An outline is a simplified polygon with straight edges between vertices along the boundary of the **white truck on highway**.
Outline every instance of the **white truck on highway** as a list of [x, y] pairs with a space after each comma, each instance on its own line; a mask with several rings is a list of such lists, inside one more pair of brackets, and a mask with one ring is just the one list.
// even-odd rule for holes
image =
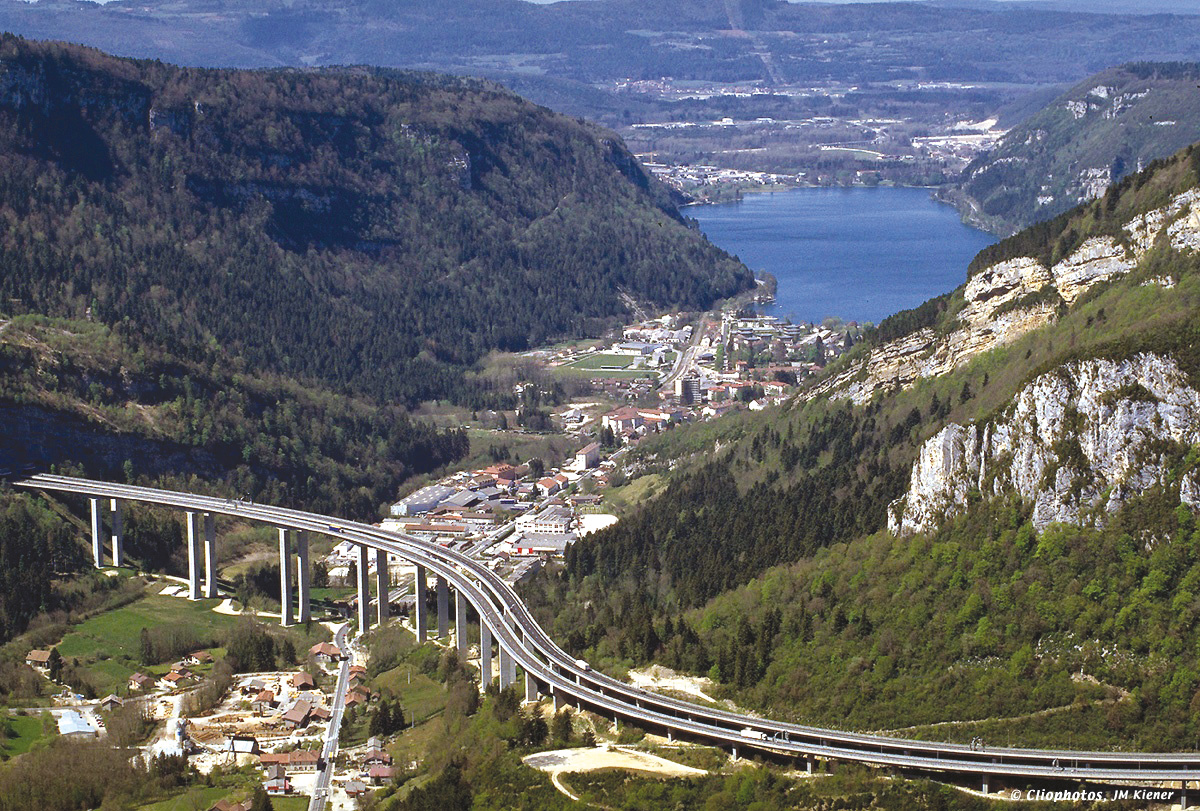
[[589, 663], [581, 659], [576, 659], [574, 663], [577, 667], [585, 671], [590, 671], [591, 667]]
[[767, 736], [766, 733], [748, 727], [740, 730], [740, 735], [743, 737], [755, 740], [766, 740]]

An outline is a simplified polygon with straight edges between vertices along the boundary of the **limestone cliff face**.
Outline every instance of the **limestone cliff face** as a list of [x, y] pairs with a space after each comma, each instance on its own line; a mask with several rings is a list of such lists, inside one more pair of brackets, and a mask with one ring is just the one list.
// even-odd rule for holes
[[[1189, 445], [1200, 442], [1200, 397], [1171, 358], [1144, 353], [1122, 362], [1102, 359], [1074, 362], [1041, 376], [1022, 389], [997, 419], [981, 425], [950, 424], [923, 445], [913, 466], [908, 492], [889, 507], [889, 530], [898, 534], [931, 530], [945, 516], [965, 508], [973, 494], [985, 498], [1008, 493], [1016, 494], [1034, 504], [1032, 521], [1038, 530], [1053, 522], [1103, 522], [1105, 514], [1115, 511], [1129, 496], [1164, 480], [1167, 449], [1163, 442]], [[1200, 482], [1188, 475], [1180, 486], [1184, 503], [1200, 503]]]
[[1136, 218], [1125, 226], [1127, 246], [1109, 237], [1092, 237], [1070, 255], [1049, 269], [1032, 257], [1019, 257], [985, 268], [970, 278], [963, 289], [965, 302], [955, 329], [942, 336], [927, 328], [878, 347], [865, 358], [841, 373], [830, 377], [806, 393], [809, 398], [825, 394], [865, 404], [878, 391], [909, 387], [917, 380], [938, 376], [956, 370], [980, 353], [1010, 343], [1053, 320], [1060, 303], [1072, 304], [1093, 285], [1129, 274], [1160, 235], [1178, 250], [1200, 250], [1200, 189], [1192, 189], [1174, 198], [1168, 205]]

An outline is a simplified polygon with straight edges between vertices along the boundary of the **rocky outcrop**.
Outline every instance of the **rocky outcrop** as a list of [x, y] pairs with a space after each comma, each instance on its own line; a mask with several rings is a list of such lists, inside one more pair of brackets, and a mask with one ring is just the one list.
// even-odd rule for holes
[[1200, 250], [1200, 188], [1176, 196], [1168, 205], [1136, 218], [1126, 225], [1128, 247], [1109, 236], [1089, 238], [1071, 254], [1049, 269], [1033, 257], [1019, 257], [987, 267], [970, 278], [963, 289], [964, 306], [958, 314], [956, 328], [943, 335], [925, 328], [874, 349], [867, 357], [805, 393], [808, 398], [824, 395], [847, 398], [862, 405], [878, 392], [908, 387], [916, 381], [945, 374], [959, 368], [981, 353], [1008, 344], [1053, 320], [1060, 304], [1072, 305], [1094, 285], [1129, 274], [1161, 234], [1178, 250]]
[[[1149, 353], [1120, 361], [1098, 359], [1075, 362], [1041, 376], [1022, 389], [1000, 416], [984, 425], [950, 425], [924, 443], [913, 466], [908, 492], [889, 507], [889, 529], [900, 534], [931, 530], [947, 515], [964, 509], [974, 495], [984, 498], [1013, 493], [1033, 504], [1033, 524], [1040, 529], [1053, 522], [1103, 522], [1105, 515], [1118, 509], [1130, 495], [1165, 481], [1168, 448], [1200, 443], [1200, 396], [1172, 359]], [[1183, 503], [1200, 504], [1200, 483], [1194, 473], [1184, 477], [1179, 489]]]

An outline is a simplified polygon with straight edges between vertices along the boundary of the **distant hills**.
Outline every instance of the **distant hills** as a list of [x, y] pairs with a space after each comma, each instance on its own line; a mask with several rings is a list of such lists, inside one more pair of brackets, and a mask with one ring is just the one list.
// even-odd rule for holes
[[265, 67], [364, 64], [425, 69], [501, 78], [537, 101], [616, 125], [629, 107], [636, 117], [638, 96], [613, 92], [613, 81], [666, 78], [707, 82], [759, 82], [765, 85], [825, 83], [965, 82], [1030, 86], [1068, 83], [1123, 61], [1188, 59], [1200, 49], [1200, 33], [1191, 19], [1162, 15], [1085, 13], [1030, 7], [1019, 3], [961, 4], [905, 3], [798, 4], [775, 0], [593, 0], [542, 5], [515, 0], [447, 0], [438, 3], [368, 0], [294, 0], [115, 0], [102, 5], [68, 0], [0, 0], [0, 28], [30, 37], [86, 43], [125, 56], [162, 59], [179, 64], [216, 67]]
[[592, 333], [628, 312], [626, 296], [654, 308], [697, 309], [753, 285], [751, 273], [684, 223], [668, 190], [646, 174], [613, 133], [532, 105], [498, 86], [472, 80], [368, 69], [245, 72], [190, 69], [119, 59], [80, 47], [28, 42], [9, 35], [0, 40], [0, 210], [11, 224], [0, 240], [0, 292], [5, 312], [94, 319], [146, 344], [193, 356], [216, 350], [244, 360], [254, 371], [314, 382], [402, 404], [435, 397], [467, 398], [462, 372], [488, 350], [521, 350], [554, 338]]
[[963, 173], [963, 179], [948, 196], [959, 204], [966, 217], [998, 233], [1007, 234], [1032, 223], [1052, 217], [1101, 194], [1110, 183], [1118, 181], [1156, 159], [1165, 157], [1200, 138], [1200, 63], [1134, 63], [1107, 70], [1085, 80], [1009, 131], [992, 151], [974, 161]]

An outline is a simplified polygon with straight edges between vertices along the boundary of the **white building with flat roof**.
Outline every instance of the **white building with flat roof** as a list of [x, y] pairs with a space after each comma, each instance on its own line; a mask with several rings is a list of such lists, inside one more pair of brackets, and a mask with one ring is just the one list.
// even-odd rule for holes
[[409, 516], [424, 513], [436, 507], [455, 494], [456, 490], [450, 487], [441, 485], [429, 485], [407, 496], [391, 506], [390, 515], [398, 517]]

